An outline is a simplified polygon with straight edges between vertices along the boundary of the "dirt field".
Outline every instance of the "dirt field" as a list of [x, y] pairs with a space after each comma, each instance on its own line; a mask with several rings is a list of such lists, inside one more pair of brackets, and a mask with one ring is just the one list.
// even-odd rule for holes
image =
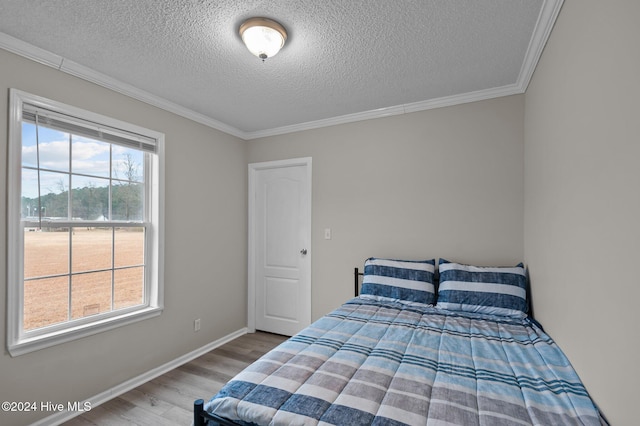
[[[48, 232], [25, 232], [25, 262], [24, 267], [25, 279], [62, 274], [68, 275], [24, 281], [24, 329], [29, 330], [66, 321], [70, 314], [73, 319], [135, 305], [142, 303], [143, 289], [143, 269], [140, 265], [143, 261], [144, 234], [141, 228], [120, 229], [115, 231], [115, 252], [112, 256], [112, 243], [114, 236], [111, 229], [100, 229], [74, 228], [73, 234], [68, 231]], [[124, 269], [115, 269], [112, 292], [112, 270], [98, 271], [111, 268], [112, 260], [116, 268], [131, 267]], [[69, 261], [69, 244], [73, 245], [73, 258]]]

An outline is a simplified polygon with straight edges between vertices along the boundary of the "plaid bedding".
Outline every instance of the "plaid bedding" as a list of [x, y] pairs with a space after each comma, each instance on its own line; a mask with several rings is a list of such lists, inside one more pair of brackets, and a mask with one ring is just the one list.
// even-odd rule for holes
[[207, 411], [241, 424], [274, 425], [498, 425], [579, 425], [595, 425], [606, 424], [566, 357], [550, 337], [528, 318], [513, 318], [447, 311], [415, 303], [404, 303], [371, 296], [360, 296], [349, 301], [265, 355], [238, 375], [204, 406]]

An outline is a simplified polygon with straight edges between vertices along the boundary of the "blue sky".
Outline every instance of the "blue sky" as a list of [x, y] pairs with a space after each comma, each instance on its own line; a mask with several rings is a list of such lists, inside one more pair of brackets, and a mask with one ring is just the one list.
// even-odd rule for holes
[[[84, 137], [74, 136], [69, 141], [69, 134], [39, 125], [38, 130], [38, 142], [40, 154], [40, 168], [48, 170], [40, 172], [41, 196], [51, 192], [58, 193], [68, 190], [70, 183], [73, 188], [81, 188], [89, 186], [100, 187], [108, 186], [110, 173], [110, 144], [105, 142]], [[23, 167], [37, 167], [36, 126], [30, 123], [23, 123], [22, 130], [22, 196], [33, 198], [38, 197], [37, 172]], [[113, 145], [113, 169], [112, 178], [126, 179], [124, 163], [128, 155], [132, 158], [135, 164], [139, 165], [138, 175], [142, 176], [143, 166], [143, 152], [119, 146]], [[70, 172], [74, 173], [69, 183]]]

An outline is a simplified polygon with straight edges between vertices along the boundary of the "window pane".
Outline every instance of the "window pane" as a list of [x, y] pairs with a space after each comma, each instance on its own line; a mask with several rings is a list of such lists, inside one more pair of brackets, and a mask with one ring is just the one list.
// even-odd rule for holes
[[114, 309], [118, 309], [143, 304], [144, 275], [144, 267], [139, 267], [137, 268], [130, 268], [114, 271]]
[[38, 195], [37, 186], [37, 171], [23, 168], [21, 172], [21, 219], [28, 219], [33, 217], [37, 217], [38, 202], [37, 199]]
[[72, 238], [72, 273], [92, 271], [103, 269], [108, 269], [112, 267], [112, 228], [100, 228], [74, 227]]
[[75, 319], [97, 314], [111, 311], [111, 270], [104, 272], [100, 272], [76, 275], [72, 275], [72, 292], [71, 296], [72, 304], [72, 319]]
[[27, 228], [24, 233], [24, 279], [69, 273], [69, 233], [68, 229], [47, 228], [42, 228], [42, 231], [38, 231], [33, 228]]
[[29, 123], [23, 123], [22, 128], [22, 165], [35, 168], [38, 168], [37, 147], [38, 144], [39, 150], [40, 168], [65, 172], [69, 172], [69, 134], [42, 126], [38, 126], [38, 139], [36, 139], [36, 125]]
[[27, 331], [63, 322], [68, 320], [68, 276], [54, 278], [42, 279], [24, 282], [24, 330]]
[[77, 220], [103, 220], [108, 219], [109, 191], [109, 179], [95, 178], [73, 175], [72, 178], [72, 219]]
[[75, 173], [108, 178], [110, 175], [110, 144], [105, 142], [100, 141], [74, 135], [72, 141], [72, 172]]
[[119, 146], [113, 144], [113, 173], [112, 177], [115, 179], [128, 182], [143, 182], [144, 178], [144, 152]]
[[143, 215], [144, 185], [139, 183], [114, 183], [112, 190], [112, 220], [137, 221], [143, 221]]
[[115, 242], [114, 265], [116, 268], [120, 267], [142, 265], [144, 264], [144, 245], [145, 235], [143, 227], [137, 227], [133, 228], [121, 228], [115, 230]]
[[34, 218], [38, 218], [38, 177], [36, 170], [22, 168], [21, 183], [22, 192], [21, 201], [21, 218], [24, 219], [31, 220]]
[[36, 141], [35, 126], [34, 124], [22, 122], [22, 148], [21, 152], [22, 160], [22, 166], [37, 167]]
[[[40, 175], [40, 183], [41, 193], [40, 206], [43, 218], [60, 219], [68, 219], [68, 183], [69, 175], [64, 173], [46, 172], [41, 170]], [[22, 196], [21, 200], [22, 206], [22, 212], [25, 217], [38, 217], [38, 171], [22, 168]]]

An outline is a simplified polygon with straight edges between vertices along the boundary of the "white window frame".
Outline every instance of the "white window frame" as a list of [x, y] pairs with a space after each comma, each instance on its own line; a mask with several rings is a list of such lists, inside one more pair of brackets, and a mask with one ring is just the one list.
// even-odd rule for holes
[[[15, 89], [10, 89], [9, 133], [7, 230], [8, 234], [7, 281], [7, 348], [11, 356], [16, 356], [80, 338], [160, 315], [164, 306], [164, 134]], [[22, 125], [25, 104], [73, 117], [96, 124], [97, 128], [112, 130], [118, 129], [128, 134], [137, 134], [146, 139], [155, 141], [156, 151], [145, 165], [145, 207], [147, 211], [145, 223], [145, 297], [142, 305], [71, 320], [58, 324], [33, 330], [23, 331], [24, 267], [24, 225], [21, 220]]]

